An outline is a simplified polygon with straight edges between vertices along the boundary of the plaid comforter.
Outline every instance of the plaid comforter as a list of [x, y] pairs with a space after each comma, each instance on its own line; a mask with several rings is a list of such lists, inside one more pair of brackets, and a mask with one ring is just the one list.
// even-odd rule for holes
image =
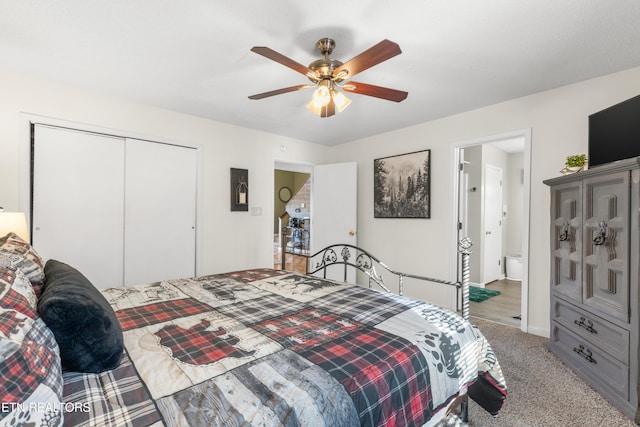
[[488, 343], [477, 329], [454, 314], [430, 304], [360, 287], [274, 270], [260, 269], [138, 286], [102, 290], [119, 317], [124, 333], [126, 353], [118, 369], [100, 374], [65, 373], [65, 401], [83, 409], [65, 413], [65, 425], [136, 426], [243, 426], [413, 426], [430, 425], [440, 420], [454, 399], [467, 391], [492, 413], [497, 413], [507, 393], [501, 371]]

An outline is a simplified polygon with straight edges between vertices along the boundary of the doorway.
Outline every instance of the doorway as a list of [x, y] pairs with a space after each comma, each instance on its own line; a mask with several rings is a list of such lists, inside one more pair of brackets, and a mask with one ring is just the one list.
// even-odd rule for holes
[[276, 163], [274, 171], [274, 200], [273, 223], [273, 258], [274, 268], [301, 273], [306, 273], [306, 256], [310, 254], [311, 236], [310, 232], [311, 192], [311, 179], [313, 168], [309, 166], [281, 163]]
[[[472, 285], [498, 291], [500, 294], [480, 303], [471, 303], [471, 315], [517, 327], [526, 332], [527, 328], [528, 263], [530, 170], [530, 130], [526, 130], [458, 144], [453, 147], [455, 164], [454, 187], [459, 196], [455, 201], [454, 212], [458, 212], [455, 239], [468, 236], [474, 243], [470, 260], [471, 268], [470, 281]], [[521, 270], [517, 277], [506, 273], [507, 261], [520, 260], [518, 266]]]
[[[310, 185], [307, 189], [309, 200], [303, 208], [301, 203], [295, 201], [293, 195], [294, 206], [288, 203], [287, 212], [288, 216], [302, 218], [308, 239], [304, 252], [314, 253], [332, 244], [346, 244], [357, 245], [357, 162], [351, 162], [317, 165], [313, 166], [280, 162], [276, 161], [274, 170], [288, 171], [310, 175]], [[289, 241], [282, 243], [282, 255], [286, 255], [285, 265], [291, 254], [307, 260], [299, 250], [287, 251]], [[274, 211], [274, 223], [277, 224], [283, 213], [279, 211]], [[278, 198], [281, 190], [276, 184], [274, 188], [274, 198]], [[281, 220], [280, 224], [289, 224], [289, 220]], [[282, 229], [282, 225], [278, 227], [274, 226], [274, 230], [278, 228]], [[306, 268], [300, 271], [305, 272]]]

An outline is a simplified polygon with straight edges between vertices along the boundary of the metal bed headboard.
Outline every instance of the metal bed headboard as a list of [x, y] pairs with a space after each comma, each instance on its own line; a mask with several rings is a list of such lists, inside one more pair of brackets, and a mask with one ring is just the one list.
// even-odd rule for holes
[[469, 258], [472, 241], [468, 238], [464, 238], [459, 241], [458, 247], [461, 258], [462, 270], [461, 280], [455, 282], [396, 271], [389, 267], [364, 249], [348, 244], [337, 244], [331, 245], [307, 257], [306, 270], [307, 274], [313, 274], [321, 272], [324, 278], [327, 278], [327, 269], [332, 266], [342, 266], [343, 272], [343, 281], [347, 282], [349, 269], [352, 268], [362, 272], [368, 276], [368, 286], [376, 285], [387, 292], [391, 292], [385, 281], [385, 274], [390, 273], [393, 277], [397, 277], [398, 285], [398, 294], [403, 296], [404, 288], [404, 279], [409, 278], [452, 286], [460, 290], [462, 302], [461, 313], [464, 320], [469, 320]]

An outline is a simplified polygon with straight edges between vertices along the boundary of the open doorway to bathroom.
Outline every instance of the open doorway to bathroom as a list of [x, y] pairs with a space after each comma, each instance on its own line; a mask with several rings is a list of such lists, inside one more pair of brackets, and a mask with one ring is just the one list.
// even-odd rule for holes
[[470, 312], [473, 316], [517, 327], [526, 330], [527, 302], [527, 266], [529, 218], [528, 211], [529, 189], [529, 169], [530, 131], [461, 144], [456, 147], [456, 157], [461, 165], [456, 177], [458, 192], [457, 209], [459, 213], [458, 236], [469, 236], [474, 244], [472, 249], [470, 283], [473, 287]]
[[306, 271], [306, 260], [304, 256], [309, 254], [311, 239], [310, 229], [311, 195], [311, 179], [312, 167], [308, 166], [282, 163], [276, 163], [274, 175], [273, 250], [274, 268], [303, 273]]

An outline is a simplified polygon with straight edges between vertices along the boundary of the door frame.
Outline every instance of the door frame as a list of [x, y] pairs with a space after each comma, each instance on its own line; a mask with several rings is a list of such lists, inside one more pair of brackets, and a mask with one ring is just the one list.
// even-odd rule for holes
[[[523, 138], [525, 146], [523, 156], [523, 198], [524, 198], [522, 247], [523, 273], [521, 291], [521, 318], [520, 329], [524, 332], [529, 332], [528, 321], [529, 254], [530, 244], [530, 209], [531, 187], [531, 150], [532, 128], [519, 130], [470, 140], [451, 143], [451, 193], [458, 195], [461, 188], [460, 175], [460, 166], [461, 162], [460, 149], [486, 143], [519, 138]], [[457, 213], [451, 217], [451, 225], [452, 259], [456, 260], [452, 267], [452, 277], [461, 278], [459, 261], [458, 244], [460, 238], [465, 236], [460, 235], [458, 215], [460, 211], [460, 202], [459, 197], [451, 197], [451, 212]], [[457, 296], [454, 292], [450, 306], [455, 307]]]

